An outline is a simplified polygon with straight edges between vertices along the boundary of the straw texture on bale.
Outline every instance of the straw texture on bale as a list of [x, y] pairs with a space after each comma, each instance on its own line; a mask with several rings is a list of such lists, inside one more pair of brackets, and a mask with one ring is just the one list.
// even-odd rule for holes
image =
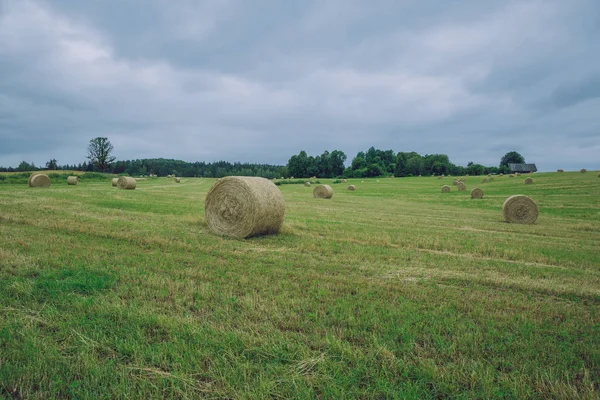
[[79, 181], [79, 177], [75, 176], [71, 176], [67, 177], [67, 184], [70, 185], [78, 185]]
[[111, 183], [113, 187], [117, 187], [117, 183], [119, 178], [112, 178]]
[[559, 169], [558, 168], [557, 172], [561, 173], [565, 171], [563, 169]]
[[28, 179], [28, 186], [31, 187], [31, 182], [32, 178], [36, 175], [38, 175], [38, 173], [32, 173]]
[[482, 183], [488, 183], [488, 179], [487, 178], [483, 178], [485, 179], [482, 179]]
[[533, 183], [533, 179], [531, 178], [526, 178], [524, 182], [526, 184], [531, 184]]
[[482, 189], [478, 188], [474, 188], [471, 192], [471, 198], [474, 199], [482, 199], [484, 194]]
[[348, 188], [349, 191], [355, 191], [356, 188], [355, 185], [349, 185]]
[[51, 183], [49, 177], [45, 174], [39, 174], [39, 173], [32, 176], [30, 182], [30, 187], [50, 187]]
[[463, 182], [459, 182], [458, 187], [458, 191], [464, 191], [466, 190], [466, 186]]
[[333, 189], [328, 185], [319, 185], [314, 188], [313, 193], [313, 197], [316, 198], [330, 199], [333, 195]]
[[182, 180], [178, 177], [174, 178], [174, 180], [175, 183], [180, 183], [181, 181]]
[[588, 171], [585, 169], [586, 168], [580, 170], [581, 173], [585, 173]]
[[514, 174], [510, 174], [509, 177], [510, 178], [514, 178], [515, 175]]
[[122, 176], [118, 178], [117, 183], [117, 187], [120, 189], [132, 190], [136, 188], [136, 181], [135, 179], [131, 177]]
[[441, 191], [442, 189], [442, 193], [449, 193], [450, 191], [450, 186], [446, 185], [443, 185]]
[[308, 182], [308, 181], [304, 183], [304, 186], [309, 187], [311, 186], [311, 182]]
[[348, 181], [346, 179], [342, 179], [342, 183], [346, 183]]
[[244, 238], [266, 234], [273, 234], [279, 232], [284, 220], [285, 212], [285, 204], [283, 196], [275, 184], [267, 179], [259, 177], [251, 177], [229, 176], [222, 179], [214, 184], [207, 194], [205, 201], [205, 219], [209, 227], [215, 234], [239, 238]]
[[527, 196], [521, 195], [513, 195], [506, 199], [503, 205], [502, 210], [505, 221], [511, 223], [532, 224], [537, 220], [539, 213], [537, 204], [532, 199]]

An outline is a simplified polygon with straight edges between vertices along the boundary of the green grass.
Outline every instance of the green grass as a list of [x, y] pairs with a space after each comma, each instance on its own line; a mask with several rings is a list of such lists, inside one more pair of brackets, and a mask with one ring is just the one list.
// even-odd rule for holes
[[[134, 191], [116, 190], [107, 182], [82, 181], [77, 187], [54, 183], [49, 189], [0, 184], [0, 398], [441, 398], [599, 398], [600, 392], [600, 181], [595, 172], [581, 173], [537, 173], [532, 185], [523, 185], [524, 178], [497, 177], [492, 183], [481, 184], [481, 177], [467, 177], [467, 192], [440, 193], [442, 184], [452, 184], [452, 178], [411, 178], [349, 179], [347, 184], [335, 185], [332, 200], [313, 199], [311, 186], [281, 185], [288, 212], [280, 235], [234, 240], [212, 235], [204, 222], [203, 199], [214, 180], [185, 178], [177, 185], [170, 179], [141, 180]], [[501, 205], [511, 194], [528, 194], [540, 205], [540, 217], [535, 225], [513, 225], [502, 222]], [[486, 192], [483, 200], [470, 200], [470, 189], [477, 186]], [[344, 190], [349, 183], [356, 185], [355, 193]]]

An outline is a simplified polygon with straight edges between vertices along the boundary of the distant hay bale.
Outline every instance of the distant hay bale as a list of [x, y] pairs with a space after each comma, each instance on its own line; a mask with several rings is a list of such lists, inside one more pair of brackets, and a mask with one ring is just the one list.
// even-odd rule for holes
[[459, 182], [458, 187], [458, 191], [464, 191], [466, 190], [466, 186], [463, 182]]
[[348, 181], [346, 179], [342, 179], [342, 183], [346, 183]]
[[510, 174], [509, 177], [509, 178], [513, 178], [516, 176], [514, 174]]
[[349, 185], [348, 188], [349, 191], [355, 191], [356, 188], [355, 185]]
[[423, 175], [418, 175], [419, 178], [423, 177], [421, 176]]
[[122, 176], [118, 178], [117, 183], [117, 187], [120, 189], [130, 190], [134, 190], [136, 187], [136, 181], [135, 179], [131, 177]]
[[487, 178], [483, 178], [482, 181], [482, 183], [488, 183], [488, 179]]
[[29, 186], [32, 187], [50, 187], [51, 183], [51, 182], [49, 178], [46, 174], [37, 173], [39, 174], [35, 174], [31, 177]]
[[565, 171], [563, 169], [559, 169], [558, 168], [557, 172], [561, 173]]
[[441, 175], [437, 177], [439, 178], [437, 179], [443, 179], [443, 176]]
[[539, 213], [537, 204], [532, 199], [527, 196], [521, 195], [513, 195], [506, 199], [503, 204], [502, 211], [505, 221], [511, 223], [532, 224], [537, 220]]
[[283, 223], [285, 214], [285, 202], [281, 192], [274, 183], [265, 178], [257, 177], [227, 176], [215, 183], [206, 195], [205, 204], [205, 218], [208, 226], [215, 234], [239, 238], [245, 238], [253, 236], [278, 233]]
[[502, 173], [500, 173], [499, 176], [504, 176], [504, 174]]
[[313, 197], [316, 198], [330, 199], [333, 195], [333, 189], [328, 185], [319, 185], [314, 188], [313, 193]]
[[111, 183], [113, 187], [117, 187], [118, 179], [120, 178], [112, 178]]
[[178, 177], [174, 178], [174, 180], [175, 183], [180, 183], [181, 181], [182, 180]]
[[459, 181], [456, 179], [453, 180], [453, 184], [454, 186], [458, 185]]
[[311, 182], [308, 182], [308, 181], [304, 183], [304, 186], [309, 187], [311, 186]]
[[311, 180], [312, 179], [317, 179], [317, 177], [316, 176], [312, 176]]
[[482, 199], [484, 194], [482, 189], [478, 188], [474, 188], [471, 192], [471, 198], [474, 199]]
[[70, 185], [78, 185], [79, 181], [79, 177], [77, 176], [71, 176], [67, 177], [67, 184]]
[[522, 176], [521, 175], [521, 174], [517, 172], [516, 175], [518, 177]]
[[444, 193], [449, 193], [450, 191], [450, 186], [446, 185], [443, 185], [441, 190], [443, 194]]
[[531, 178], [526, 178], [524, 182], [526, 184], [531, 184], [533, 183], [533, 179]]
[[584, 168], [580, 170], [581, 173], [585, 173], [588, 171]]

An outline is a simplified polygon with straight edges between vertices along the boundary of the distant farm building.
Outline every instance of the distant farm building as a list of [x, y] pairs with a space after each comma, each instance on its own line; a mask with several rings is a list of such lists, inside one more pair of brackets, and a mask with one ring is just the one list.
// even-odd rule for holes
[[510, 169], [513, 173], [517, 172], [522, 173], [537, 172], [537, 168], [535, 164], [533, 163], [518, 164], [514, 163], [509, 163], [508, 165]]

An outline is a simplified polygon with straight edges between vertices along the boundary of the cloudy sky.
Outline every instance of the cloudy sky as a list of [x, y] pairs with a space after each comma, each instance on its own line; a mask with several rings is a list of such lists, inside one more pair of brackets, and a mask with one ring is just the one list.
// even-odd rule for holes
[[458, 165], [474, 162], [495, 166], [506, 152], [516, 150], [541, 170], [600, 168], [600, 0], [389, 0], [305, 0], [301, 1], [193, 0], [0, 0], [0, 166], [17, 166], [22, 159], [42, 166], [53, 157], [61, 164], [84, 162], [89, 140], [100, 135], [110, 138], [117, 159], [162, 157], [196, 161], [241, 161], [283, 164], [302, 149], [313, 155], [335, 149], [344, 150], [349, 159], [371, 146], [385, 150], [445, 153]]

